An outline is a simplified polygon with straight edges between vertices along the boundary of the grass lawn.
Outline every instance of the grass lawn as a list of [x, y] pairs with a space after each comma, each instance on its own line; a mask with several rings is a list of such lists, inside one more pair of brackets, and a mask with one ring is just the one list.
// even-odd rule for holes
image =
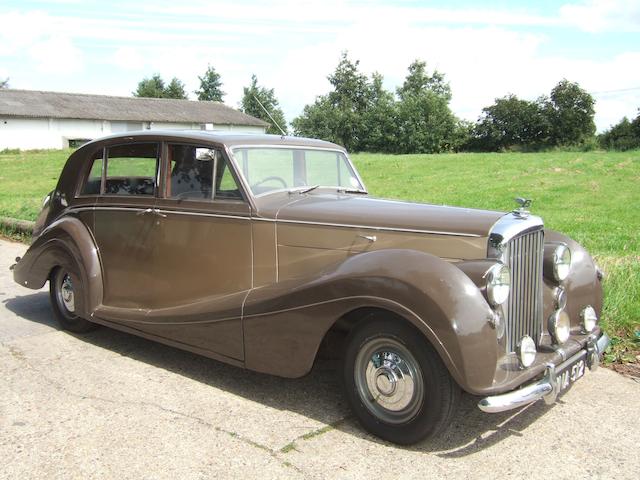
[[[628, 152], [570, 152], [474, 154], [414, 155], [357, 154], [352, 157], [371, 194], [376, 196], [441, 204], [509, 211], [515, 207], [514, 196], [533, 198], [532, 212], [544, 218], [546, 226], [569, 235], [587, 248], [607, 274], [603, 322], [617, 345], [609, 355], [609, 360], [631, 360], [640, 350], [640, 151]], [[55, 187], [60, 171], [71, 151], [43, 151], [38, 152], [0, 153], [0, 215], [30, 220], [35, 219], [44, 196]]]

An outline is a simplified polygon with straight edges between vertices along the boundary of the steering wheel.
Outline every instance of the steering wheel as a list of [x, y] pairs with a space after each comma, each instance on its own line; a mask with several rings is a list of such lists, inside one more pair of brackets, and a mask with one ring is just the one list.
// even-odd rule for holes
[[257, 187], [269, 181], [273, 180], [281, 183], [283, 187], [283, 188], [287, 188], [287, 184], [285, 180], [282, 178], [278, 176], [269, 176], [256, 183], [251, 186], [253, 187]]

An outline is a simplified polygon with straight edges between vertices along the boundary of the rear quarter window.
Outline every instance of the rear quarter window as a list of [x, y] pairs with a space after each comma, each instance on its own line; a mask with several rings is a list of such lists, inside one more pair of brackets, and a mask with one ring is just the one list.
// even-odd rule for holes
[[157, 187], [158, 151], [158, 145], [154, 143], [143, 144], [132, 144], [109, 147], [107, 151], [107, 167], [104, 194], [109, 195], [154, 195]]

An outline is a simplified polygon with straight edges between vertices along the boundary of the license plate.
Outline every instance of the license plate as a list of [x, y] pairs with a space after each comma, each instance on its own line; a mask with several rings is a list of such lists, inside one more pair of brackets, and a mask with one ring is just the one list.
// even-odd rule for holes
[[583, 376], [584, 376], [586, 364], [584, 357], [579, 359], [575, 362], [569, 365], [557, 374], [557, 380], [560, 387], [560, 392], [567, 390], [570, 386]]

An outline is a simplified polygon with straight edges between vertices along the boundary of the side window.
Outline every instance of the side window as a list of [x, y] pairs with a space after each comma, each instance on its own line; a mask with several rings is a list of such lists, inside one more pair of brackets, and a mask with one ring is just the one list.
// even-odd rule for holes
[[96, 195], [100, 194], [101, 188], [103, 161], [103, 149], [100, 149], [93, 154], [90, 161], [92, 164], [88, 175], [80, 193], [82, 195]]
[[105, 189], [105, 195], [155, 195], [158, 161], [158, 145], [154, 143], [140, 143], [115, 146], [107, 149], [107, 171]]
[[236, 183], [221, 152], [211, 148], [188, 145], [169, 145], [168, 149], [170, 172], [170, 177], [167, 183], [167, 194], [169, 198], [199, 200], [230, 199], [242, 199], [240, 192]]

